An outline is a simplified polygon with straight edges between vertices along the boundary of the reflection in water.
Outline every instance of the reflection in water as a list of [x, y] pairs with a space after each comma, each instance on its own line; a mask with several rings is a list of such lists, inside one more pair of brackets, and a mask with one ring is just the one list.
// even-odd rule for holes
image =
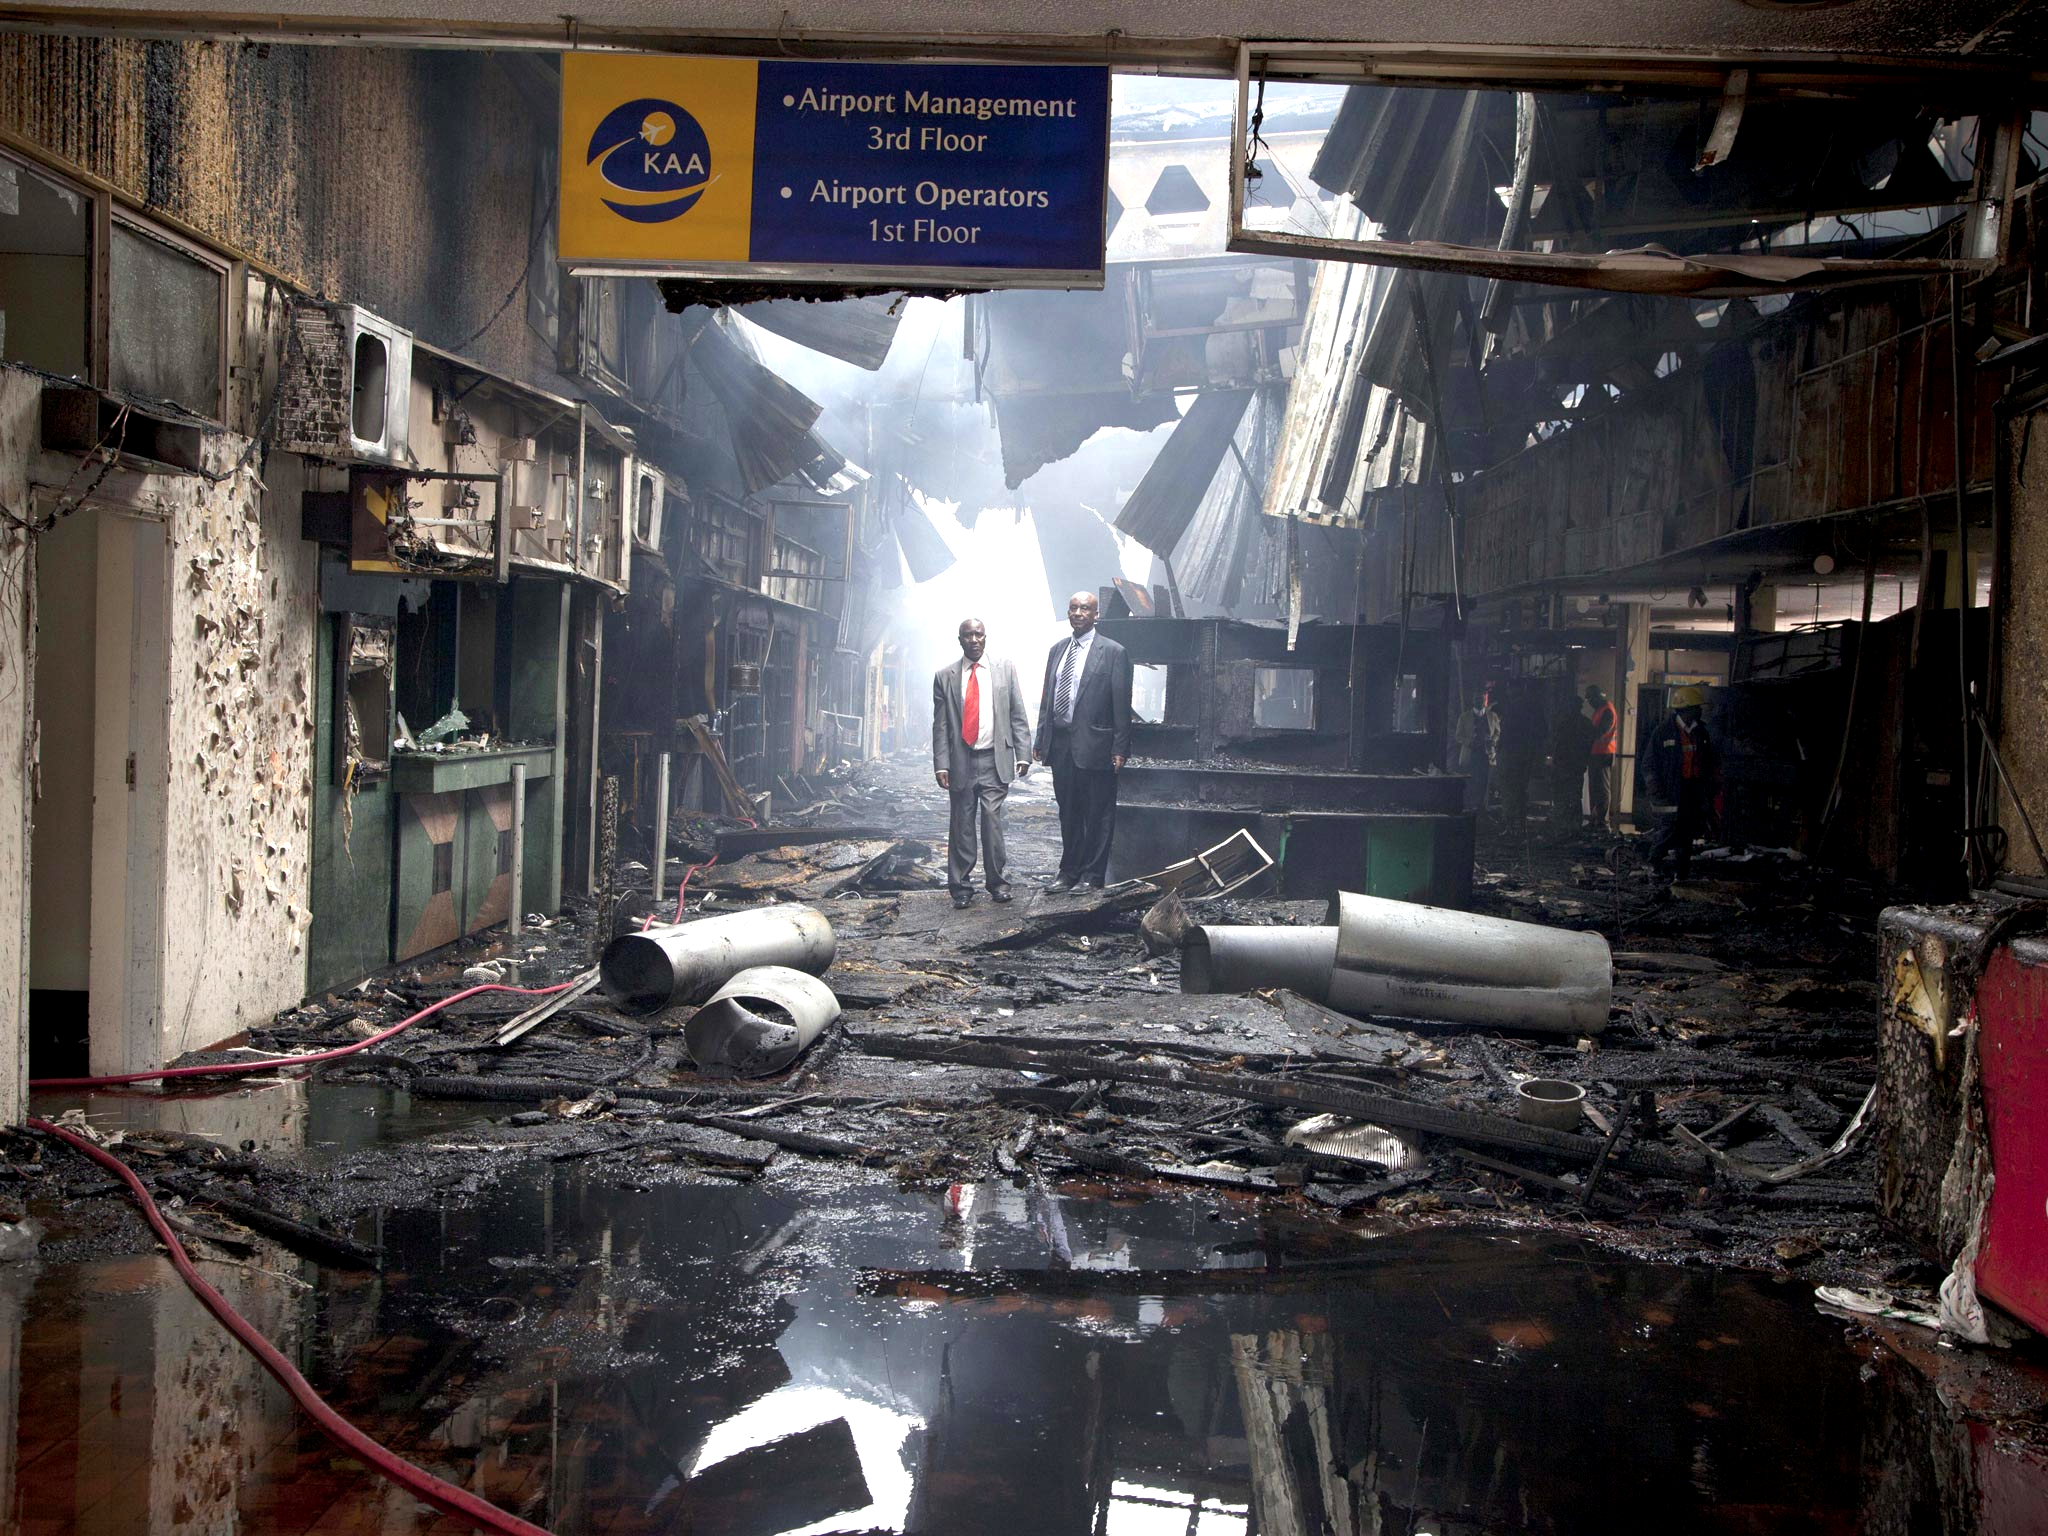
[[[268, 1249], [218, 1281], [348, 1415], [428, 1468], [558, 1532], [690, 1531], [700, 1536], [875, 1530], [1202, 1536], [1583, 1531], [1623, 1527], [1650, 1510], [1675, 1531], [1851, 1531], [1866, 1497], [1858, 1362], [1798, 1286], [1624, 1261], [1569, 1243], [1463, 1233], [1357, 1240], [1286, 1228], [1203, 1199], [1128, 1201], [992, 1183], [936, 1191], [683, 1183], [629, 1192], [570, 1164], [531, 1170], [457, 1206], [385, 1214], [383, 1273], [323, 1273]], [[45, 1267], [24, 1302], [0, 1274], [0, 1388], [12, 1409], [6, 1511], [17, 1527], [98, 1532], [428, 1531], [436, 1517], [325, 1446], [153, 1258]], [[334, 1140], [332, 1114], [316, 1104], [311, 1141]]]
[[693, 1478], [734, 1457], [780, 1442], [795, 1434], [843, 1423], [855, 1448], [860, 1482], [870, 1496], [870, 1504], [800, 1528], [799, 1532], [857, 1529], [901, 1529], [910, 1507], [914, 1479], [904, 1453], [909, 1435], [925, 1427], [922, 1419], [830, 1387], [796, 1385], [776, 1390], [711, 1429], [689, 1474]]

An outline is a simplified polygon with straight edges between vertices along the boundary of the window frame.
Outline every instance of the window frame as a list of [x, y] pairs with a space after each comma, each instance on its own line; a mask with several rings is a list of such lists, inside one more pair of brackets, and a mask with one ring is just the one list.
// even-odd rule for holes
[[[1312, 734], [1319, 730], [1320, 709], [1316, 684], [1319, 669], [1314, 666], [1276, 662], [1254, 661], [1252, 676], [1252, 724], [1256, 731], [1293, 735]], [[1259, 720], [1259, 674], [1264, 672], [1299, 674], [1307, 679], [1306, 698], [1308, 722], [1302, 725], [1275, 725]]]
[[113, 316], [112, 251], [115, 224], [126, 225], [132, 234], [159, 242], [213, 270], [220, 279], [216, 322], [220, 360], [212, 409], [202, 410], [183, 405], [194, 417], [223, 426], [231, 426], [243, 294], [247, 286], [247, 263], [167, 224], [131, 198], [51, 157], [38, 146], [10, 133], [0, 132], [0, 155], [79, 197], [87, 208], [87, 324], [84, 382], [110, 394]]
[[[1174, 662], [1137, 662], [1133, 664], [1134, 681], [1132, 715], [1133, 724], [1163, 727], [1169, 723], [1169, 703], [1172, 691]], [[1139, 715], [1136, 701], [1138, 694], [1136, 673], [1144, 672], [1148, 677], [1154, 673], [1160, 674], [1159, 713], [1155, 720]]]
[[139, 238], [153, 240], [213, 271], [219, 281], [215, 320], [220, 359], [211, 409], [200, 409], [187, 402], [176, 403], [200, 418], [226, 426], [235, 342], [233, 319], [237, 307], [231, 300], [240, 263], [178, 233], [126, 206], [115, 207], [111, 194], [101, 193], [97, 197], [107, 205], [103, 227], [96, 208], [94, 226], [95, 234], [105, 227], [105, 241], [96, 240], [91, 266], [98, 291], [93, 298], [94, 325], [103, 327], [107, 346], [97, 369], [96, 386], [109, 389], [113, 328], [120, 318], [114, 314], [111, 272], [114, 229], [119, 224]]
[[78, 197], [84, 209], [86, 224], [86, 333], [83, 342], [86, 381], [97, 388], [105, 388], [106, 366], [106, 334], [100, 311], [100, 296], [105, 290], [102, 267], [110, 263], [110, 238], [102, 224], [102, 213], [107, 194], [76, 179], [6, 136], [0, 136], [0, 157]]
[[244, 296], [248, 287], [248, 263], [178, 229], [109, 184], [52, 157], [37, 143], [0, 130], [0, 155], [77, 196], [86, 208], [86, 384], [113, 394], [113, 255], [116, 223], [124, 223], [135, 236], [155, 241], [214, 270], [222, 284], [216, 323], [221, 359], [211, 411], [184, 406], [198, 420], [231, 427]]

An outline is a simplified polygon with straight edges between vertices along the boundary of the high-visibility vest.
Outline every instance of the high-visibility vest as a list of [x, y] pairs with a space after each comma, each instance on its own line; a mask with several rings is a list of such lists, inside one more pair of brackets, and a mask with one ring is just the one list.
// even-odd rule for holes
[[1611, 700], [1600, 705], [1593, 714], [1594, 738], [1590, 750], [1590, 755], [1611, 757], [1618, 754], [1618, 712]]

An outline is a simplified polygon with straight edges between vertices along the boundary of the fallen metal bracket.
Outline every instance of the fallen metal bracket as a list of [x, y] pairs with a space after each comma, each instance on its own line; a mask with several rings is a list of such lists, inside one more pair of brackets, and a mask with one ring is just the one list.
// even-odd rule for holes
[[1177, 893], [1183, 902], [1210, 899], [1233, 892], [1274, 868], [1275, 862], [1246, 829], [1239, 829], [1224, 841], [1160, 871], [1141, 877], [1146, 883]]
[[598, 985], [601, 975], [600, 968], [593, 967], [577, 977], [568, 989], [544, 999], [513, 1018], [494, 1036], [494, 1044], [501, 1047], [512, 1044], [560, 1012], [569, 1004], [587, 995]]

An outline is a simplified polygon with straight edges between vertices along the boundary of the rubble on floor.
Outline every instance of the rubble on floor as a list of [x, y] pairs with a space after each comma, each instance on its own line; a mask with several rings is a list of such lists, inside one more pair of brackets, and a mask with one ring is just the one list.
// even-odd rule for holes
[[[693, 1071], [682, 1006], [649, 1015], [622, 1010], [589, 985], [541, 1007], [506, 993], [473, 998], [409, 1033], [318, 1069], [323, 1083], [381, 1082], [411, 1098], [507, 1105], [491, 1125], [399, 1148], [374, 1146], [314, 1167], [293, 1154], [131, 1140], [164, 1167], [188, 1205], [234, 1221], [269, 1215], [339, 1233], [368, 1208], [473, 1189], [529, 1158], [599, 1160], [634, 1178], [752, 1179], [780, 1158], [813, 1159], [921, 1182], [1016, 1176], [1190, 1186], [1284, 1202], [1351, 1224], [1473, 1220], [1577, 1229], [1628, 1251], [1757, 1265], [1924, 1302], [1935, 1274], [1877, 1230], [1870, 1147], [1851, 1128], [1875, 1080], [1874, 894], [1784, 859], [1700, 860], [1701, 881], [1674, 889], [1595, 843], [1482, 857], [1480, 906], [1491, 915], [1598, 932], [1613, 949], [1614, 987], [1606, 1030], [1570, 1038], [1352, 1019], [1288, 990], [1238, 995], [1183, 994], [1176, 953], [1148, 945], [1140, 922], [1159, 894], [1147, 885], [1048, 895], [1057, 832], [1044, 786], [1022, 785], [1010, 808], [1018, 902], [953, 910], [943, 883], [943, 805], [908, 761], [864, 769], [791, 845], [758, 848], [692, 871], [683, 901], [704, 916], [804, 900], [829, 917], [837, 951], [825, 976], [842, 1016], [778, 1076], [737, 1080]], [[584, 976], [609, 935], [593, 931], [594, 912], [611, 908], [624, 932], [651, 920], [643, 898], [577, 907], [516, 941], [481, 939], [281, 1015], [232, 1051], [297, 1052], [351, 1043], [464, 986], [466, 969], [485, 960], [529, 987]], [[1323, 921], [1322, 903], [1273, 901], [1245, 892], [1185, 903], [1189, 923], [1310, 927]], [[1518, 1085], [1540, 1077], [1583, 1088], [1583, 1123], [1569, 1132], [1523, 1123]], [[832, 837], [834, 810], [896, 829], [891, 838]]]

